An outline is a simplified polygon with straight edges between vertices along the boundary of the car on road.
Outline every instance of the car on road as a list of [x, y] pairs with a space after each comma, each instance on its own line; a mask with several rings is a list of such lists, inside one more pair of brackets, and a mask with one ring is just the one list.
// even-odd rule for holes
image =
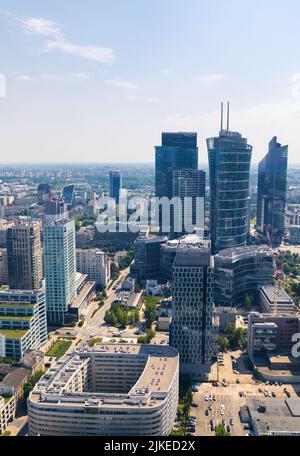
[[113, 332], [112, 336], [115, 337], [120, 337], [121, 336], [121, 332]]

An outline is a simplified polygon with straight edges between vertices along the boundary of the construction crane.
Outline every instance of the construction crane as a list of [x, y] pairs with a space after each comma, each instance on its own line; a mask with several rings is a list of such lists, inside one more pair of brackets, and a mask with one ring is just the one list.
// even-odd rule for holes
[[281, 269], [278, 266], [276, 262], [276, 258], [275, 253], [273, 249], [271, 235], [270, 237], [269, 229], [268, 225], [264, 225], [264, 231], [266, 235], [267, 243], [267, 244], [273, 251], [272, 255], [274, 271], [275, 288], [274, 301], [274, 313], [277, 314], [277, 310], [278, 298], [280, 294], [280, 280], [282, 273]]

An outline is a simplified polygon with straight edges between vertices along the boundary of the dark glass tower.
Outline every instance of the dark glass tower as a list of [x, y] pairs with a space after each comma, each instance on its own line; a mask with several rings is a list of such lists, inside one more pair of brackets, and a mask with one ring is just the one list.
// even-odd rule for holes
[[198, 169], [198, 158], [197, 133], [178, 132], [180, 133], [162, 133], [162, 145], [155, 147], [155, 197], [161, 197], [165, 196], [171, 198], [172, 196], [172, 172], [176, 170], [191, 169]]
[[269, 233], [273, 247], [281, 245], [285, 224], [285, 210], [286, 198], [287, 176], [288, 146], [282, 146], [277, 141], [277, 137], [273, 137], [269, 144], [269, 150], [267, 154], [259, 164], [258, 173], [257, 215], [257, 222], [256, 226], [257, 230], [265, 234]]
[[243, 138], [240, 133], [230, 131], [227, 124], [227, 130], [221, 129], [219, 136], [207, 139], [209, 166], [210, 194], [210, 229], [212, 245], [212, 253], [215, 254], [221, 250], [226, 248], [246, 245], [248, 230], [249, 188], [249, 175], [252, 150], [252, 146], [247, 143], [247, 139]]
[[[198, 170], [198, 158], [197, 133], [183, 132], [179, 132], [177, 133], [162, 133], [162, 145], [155, 147], [155, 196], [159, 198], [166, 197], [170, 199], [173, 197], [173, 172], [180, 170]], [[168, 231], [163, 230], [162, 215], [162, 210], [160, 205], [159, 210], [159, 221], [160, 233], [172, 237], [172, 226]], [[172, 208], [171, 210], [171, 226], [173, 221]]]
[[68, 210], [69, 209], [72, 207], [73, 203], [75, 190], [75, 185], [73, 184], [69, 184], [71, 185], [68, 185], [63, 188], [62, 197], [64, 202], [67, 206]]
[[[172, 196], [180, 198], [181, 206], [171, 221], [171, 234], [172, 238], [176, 238], [192, 232], [185, 224], [185, 218], [188, 218], [189, 223], [196, 227], [195, 231], [200, 235], [204, 236], [205, 196], [206, 175], [204, 171], [189, 169], [187, 170], [183, 170], [173, 171], [172, 176]], [[178, 230], [180, 224], [181, 228]], [[177, 215], [177, 221], [175, 218]]]
[[119, 204], [120, 196], [120, 191], [122, 188], [122, 174], [118, 171], [110, 171], [110, 176], [109, 174], [110, 182], [110, 188], [109, 193], [110, 191], [110, 197], [115, 199], [117, 204]]

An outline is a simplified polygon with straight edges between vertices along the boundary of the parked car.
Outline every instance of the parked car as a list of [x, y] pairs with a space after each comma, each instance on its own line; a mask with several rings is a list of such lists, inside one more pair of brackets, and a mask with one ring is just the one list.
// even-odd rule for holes
[[194, 402], [190, 405], [195, 408], [198, 407], [198, 404]]
[[273, 396], [275, 399], [276, 395], [276, 394], [273, 390], [272, 394], [272, 398]]
[[230, 425], [227, 425], [226, 427], [226, 431], [229, 432], [230, 432], [231, 428], [230, 429]]
[[207, 408], [205, 411], [205, 415], [208, 416], [209, 414], [209, 410]]

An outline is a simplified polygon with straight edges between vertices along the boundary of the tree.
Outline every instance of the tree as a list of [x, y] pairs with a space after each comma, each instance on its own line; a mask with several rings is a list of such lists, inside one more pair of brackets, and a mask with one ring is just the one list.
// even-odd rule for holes
[[219, 337], [218, 341], [218, 345], [219, 345], [221, 351], [226, 351], [229, 347], [229, 341], [227, 337]]
[[156, 318], [157, 313], [156, 308], [156, 304], [153, 302], [147, 302], [145, 306], [144, 316], [145, 318], [147, 328], [150, 328], [155, 320]]
[[147, 341], [149, 344], [154, 336], [155, 338], [155, 332], [150, 328], [146, 330], [147, 340]]
[[110, 267], [111, 277], [113, 280], [117, 278], [119, 275], [119, 271], [120, 273], [118, 266], [115, 264], [117, 263], [111, 262]]
[[24, 383], [23, 388], [23, 396], [25, 400], [27, 399], [30, 393], [33, 389], [35, 385], [40, 379], [44, 373], [44, 371], [40, 370], [38, 370], [30, 376], [29, 377], [26, 383]]
[[225, 426], [226, 425], [221, 424], [217, 424], [215, 427], [215, 435], [218, 436], [228, 436], [232, 435], [230, 433], [226, 431]]
[[253, 300], [251, 299], [252, 297], [248, 294], [246, 294], [244, 298], [244, 306], [246, 310], [250, 310], [251, 309]]

